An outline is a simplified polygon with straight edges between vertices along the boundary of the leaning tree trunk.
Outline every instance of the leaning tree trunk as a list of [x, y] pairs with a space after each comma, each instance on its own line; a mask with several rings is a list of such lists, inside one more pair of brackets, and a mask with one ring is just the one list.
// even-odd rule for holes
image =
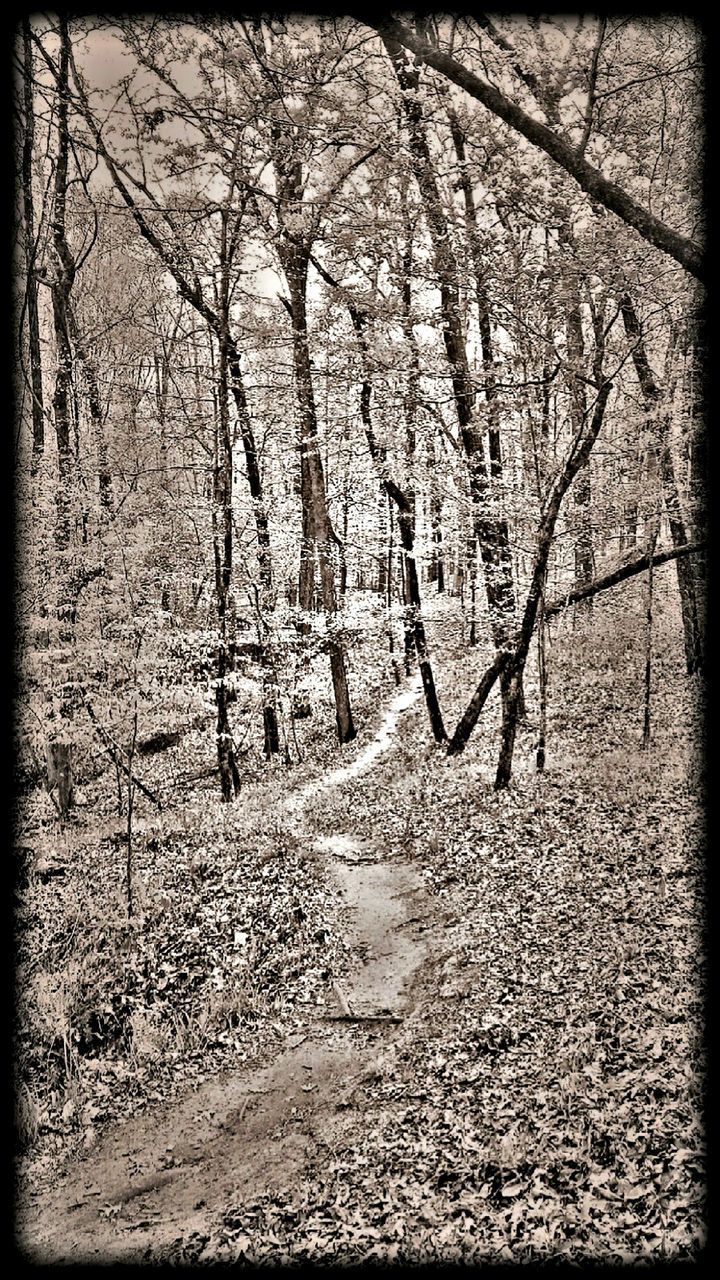
[[578, 472], [588, 459], [601, 427], [612, 383], [604, 380], [597, 395], [589, 424], [585, 421], [574, 439], [563, 468], [552, 485], [541, 514], [537, 538], [537, 545], [530, 585], [519, 632], [512, 638], [512, 649], [499, 652], [479, 683], [448, 745], [449, 755], [463, 750], [496, 681], [504, 670], [512, 699], [514, 694], [516, 715], [505, 718], [495, 783], [496, 790], [507, 786], [510, 777], [517, 721], [517, 674], [524, 667], [542, 596], [555, 527], [564, 497]]
[[[598, 391], [589, 425], [588, 420], [590, 413], [583, 394], [583, 411], [573, 436], [573, 441], [564, 469], [556, 479], [543, 506], [534, 566], [523, 618], [520, 637], [507, 671], [510, 685], [509, 709], [503, 719], [500, 750], [495, 782], [495, 790], [506, 788], [510, 780], [517, 725], [520, 713], [520, 685], [517, 679], [522, 676], [536, 619], [543, 597], [548, 564], [556, 522], [564, 496], [578, 476], [587, 470], [592, 450], [600, 430], [612, 384], [605, 379], [603, 371], [606, 338], [605, 319], [605, 300], [600, 308], [592, 304], [594, 343], [592, 374]], [[576, 330], [579, 323], [579, 305], [576, 313], [573, 305], [569, 317], [569, 344], [573, 356], [578, 357], [577, 343], [583, 335]], [[575, 587], [587, 586], [584, 580]]]

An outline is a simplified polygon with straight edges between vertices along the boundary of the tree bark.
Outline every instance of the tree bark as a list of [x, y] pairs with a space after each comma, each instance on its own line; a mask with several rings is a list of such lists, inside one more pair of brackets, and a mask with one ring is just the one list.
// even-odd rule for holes
[[657, 526], [651, 532], [648, 557], [647, 584], [646, 648], [645, 659], [644, 700], [643, 732], [641, 745], [643, 750], [649, 748], [651, 735], [651, 703], [652, 669], [653, 613], [653, 588], [654, 584], [653, 573], [653, 556], [657, 535]]
[[387, 592], [387, 576], [388, 562], [387, 558], [388, 536], [388, 512], [389, 506], [386, 492], [381, 488], [378, 505], [378, 545], [377, 562], [378, 566], [377, 587], [378, 594], [385, 597]]
[[429, 435], [427, 444], [428, 452], [428, 460], [431, 472], [430, 515], [431, 538], [432, 542], [429, 581], [436, 584], [438, 594], [445, 592], [445, 566], [443, 546], [442, 523], [442, 512], [443, 502], [438, 473], [438, 466], [433, 437]]
[[96, 365], [86, 348], [80, 336], [76, 314], [72, 302], [68, 299], [67, 312], [68, 324], [76, 355], [82, 367], [86, 386], [88, 406], [95, 442], [100, 502], [101, 508], [107, 515], [112, 514], [114, 504], [113, 497], [112, 477], [110, 472]]
[[22, 161], [24, 228], [24, 246], [26, 269], [26, 304], [27, 312], [32, 424], [32, 473], [36, 474], [44, 449], [44, 408], [38, 302], [38, 284], [35, 277], [36, 265], [36, 251], [32, 164], [35, 141], [35, 120], [33, 96], [33, 67], [30, 19], [26, 14], [22, 21], [23, 43], [23, 103], [24, 117]]
[[228, 215], [224, 210], [221, 225], [221, 271], [218, 313], [219, 320], [218, 347], [218, 392], [213, 474], [212, 530], [215, 571], [215, 596], [218, 621], [218, 635], [215, 694], [217, 711], [216, 732], [218, 768], [223, 801], [229, 802], [239, 793], [241, 786], [228, 714], [229, 694], [226, 678], [231, 665], [228, 638], [229, 607], [233, 552], [232, 494], [233, 482], [232, 442], [230, 428], [228, 343], [230, 250], [228, 244]]
[[503, 718], [502, 740], [495, 785], [499, 790], [509, 783], [517, 720], [517, 684], [515, 677], [523, 669], [535, 624], [557, 519], [564, 497], [578, 472], [589, 456], [601, 427], [612, 384], [606, 380], [599, 390], [589, 425], [585, 421], [574, 439], [562, 470], [552, 485], [542, 511], [537, 538], [537, 546], [530, 585], [525, 604], [521, 627], [506, 650], [500, 651], [480, 682], [449, 743], [448, 752], [453, 754], [463, 750], [495, 680], [504, 673], [509, 690], [508, 699], [510, 713]]
[[[475, 530], [485, 573], [485, 583], [494, 641], [497, 649], [505, 648], [515, 624], [515, 595], [507, 523], [503, 517], [495, 517], [490, 510], [490, 483], [485, 460], [482, 436], [474, 411], [475, 388], [471, 377], [462, 326], [458, 269], [451, 246], [450, 231], [438, 190], [426, 135], [422, 108], [418, 97], [419, 73], [409, 65], [403, 49], [395, 40], [381, 32], [402, 92], [402, 104], [407, 126], [413, 170], [424, 205], [427, 224], [433, 246], [435, 271], [440, 288], [444, 343], [451, 372], [453, 394], [463, 447], [467, 458]], [[505, 701], [505, 674], [503, 669], [502, 686]]]
[[[569, 368], [567, 378], [570, 400], [570, 420], [574, 436], [580, 430], [586, 414], [586, 397], [584, 376], [585, 348], [581, 314], [580, 297], [577, 281], [568, 273], [564, 282], [566, 306], [566, 339]], [[573, 490], [574, 507], [575, 573], [575, 587], [581, 587], [592, 581], [594, 569], [593, 543], [590, 522], [591, 482], [588, 460], [578, 473]], [[571, 244], [571, 238], [567, 232], [563, 238], [566, 244]], [[587, 598], [587, 605], [591, 605], [591, 598]]]
[[[630, 296], [626, 293], [621, 300], [621, 311], [626, 334], [633, 346], [631, 352], [635, 370], [648, 414], [652, 415], [654, 436], [652, 446], [658, 463], [664, 499], [673, 545], [679, 547], [688, 544], [688, 534], [683, 514], [670, 441], [670, 425], [669, 412], [661, 409], [663, 396], [648, 359], [642, 327]], [[676, 561], [676, 568], [682, 615], [687, 674], [693, 674], [702, 664], [702, 647], [698, 614], [697, 592], [692, 561], [680, 556]]]
[[60, 811], [63, 819], [73, 800], [71, 721], [73, 712], [75, 687], [66, 669], [72, 657], [75, 598], [67, 555], [71, 547], [73, 531], [72, 527], [74, 464], [71, 441], [72, 413], [72, 352], [68, 315], [76, 267], [66, 236], [66, 209], [69, 180], [68, 82], [70, 49], [67, 16], [60, 15], [59, 19], [60, 47], [56, 81], [56, 112], [57, 146], [53, 192], [52, 231], [55, 265], [51, 286], [53, 321], [56, 349], [56, 369], [52, 404], [58, 456], [58, 478], [56, 496], [55, 544], [58, 555], [56, 609], [59, 626], [59, 656], [57, 681], [61, 689], [60, 724], [53, 733], [48, 752], [48, 765], [53, 772], [58, 759], [62, 758], [62, 767], [58, 777]]
[[[650, 556], [646, 553], [630, 561], [626, 561], [582, 588], [575, 589], [545, 605], [544, 613], [546, 618], [553, 617], [566, 608], [609, 589], [648, 569]], [[652, 560], [654, 567], [702, 552], [705, 547], [704, 541], [697, 541], [683, 546], [670, 548], [653, 554]]]
[[56, 801], [62, 820], [67, 816], [72, 806], [74, 787], [73, 783], [72, 744], [68, 742], [57, 739], [48, 743], [47, 750], [47, 766], [48, 788], [51, 792], [56, 792]]
[[300, 414], [300, 443], [305, 491], [303, 495], [303, 510], [307, 512], [307, 530], [317, 550], [322, 601], [327, 623], [331, 673], [335, 698], [337, 731], [341, 744], [352, 740], [356, 735], [351, 709], [343, 649], [335, 628], [337, 601], [331, 544], [333, 540], [327, 501], [324, 472], [319, 447], [317, 419], [312, 381], [307, 326], [306, 295], [309, 248], [288, 237], [279, 242], [279, 254], [289, 291], [293, 333], [293, 361], [296, 392]]
[[55, 270], [51, 286], [56, 355], [55, 383], [52, 402], [58, 457], [57, 519], [55, 537], [58, 551], [67, 552], [71, 542], [71, 499], [73, 479], [73, 461], [71, 441], [72, 409], [72, 366], [73, 360], [68, 313], [76, 266], [66, 238], [66, 213], [69, 149], [68, 108], [69, 37], [67, 19], [59, 18], [60, 50], [57, 78], [57, 153], [56, 157], [53, 202], [52, 240], [55, 253]]
[[489, 416], [489, 428], [488, 433], [490, 473], [492, 479], [500, 479], [502, 475], [502, 455], [497, 394], [494, 371], [494, 354], [489, 300], [485, 283], [485, 277], [474, 196], [465, 149], [465, 133], [452, 106], [448, 105], [447, 114], [459, 171], [459, 180], [464, 198], [466, 231], [473, 265], [476, 304], [478, 311], [478, 322], [484, 377], [484, 390]]
[[[398, 528], [403, 555], [402, 560], [404, 594], [406, 603], [405, 626], [405, 658], [406, 674], [410, 673], [410, 640], [416, 651], [431, 728], [436, 741], [446, 742], [446, 735], [432, 670], [422, 610], [422, 601], [415, 549], [415, 509], [414, 492], [402, 490], [387, 474], [385, 450], [378, 445], [374, 432], [371, 413], [372, 384], [370, 378], [366, 330], [369, 318], [356, 303], [348, 301], [349, 314], [357, 336], [363, 365], [363, 375], [360, 394], [360, 412], [371, 456], [384, 491], [396, 507], [398, 515]], [[313, 257], [313, 264], [326, 282], [337, 290], [341, 286], [328, 271]], [[407, 418], [408, 449], [414, 448], [414, 401]]]

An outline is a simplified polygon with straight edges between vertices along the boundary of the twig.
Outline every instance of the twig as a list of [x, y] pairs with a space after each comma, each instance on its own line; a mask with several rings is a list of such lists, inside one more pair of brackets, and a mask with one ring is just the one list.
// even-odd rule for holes
[[162, 811], [162, 804], [155, 794], [136, 777], [122, 759], [120, 753], [121, 749], [114, 744], [111, 737], [100, 723], [92, 706], [86, 697], [84, 697], [84, 704], [88, 712], [89, 717], [106, 751], [114, 762], [125, 774], [132, 783], [137, 786], [139, 790]]
[[363, 1023], [365, 1022], [398, 1024], [404, 1021], [404, 1017], [397, 1015], [387, 1014], [367, 1015], [351, 1013], [347, 1014], [342, 1014], [336, 1015], [323, 1015], [323, 1020], [337, 1022]]

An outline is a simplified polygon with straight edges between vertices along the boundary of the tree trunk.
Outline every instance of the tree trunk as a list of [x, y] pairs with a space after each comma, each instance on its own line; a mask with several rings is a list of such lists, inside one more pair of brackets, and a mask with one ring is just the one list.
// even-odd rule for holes
[[232, 503], [233, 469], [229, 406], [228, 332], [229, 286], [231, 255], [228, 243], [228, 214], [223, 210], [221, 226], [221, 275], [218, 313], [220, 324], [218, 339], [218, 408], [214, 454], [212, 524], [218, 633], [215, 692], [217, 712], [216, 733], [218, 766], [222, 797], [225, 802], [231, 801], [240, 791], [240, 777], [236, 761], [228, 714], [229, 694], [226, 679], [230, 663], [228, 636], [233, 549]]
[[649, 544], [649, 560], [647, 574], [647, 605], [644, 700], [643, 732], [641, 745], [643, 750], [649, 748], [651, 733], [651, 700], [652, 666], [653, 610], [653, 557], [657, 535], [657, 529], [653, 529]]
[[[581, 315], [580, 296], [577, 280], [570, 275], [571, 266], [564, 280], [566, 315], [566, 340], [569, 369], [567, 380], [570, 398], [570, 418], [573, 435], [577, 435], [586, 416], [585, 349]], [[590, 522], [591, 485], [589, 465], [585, 464], [579, 471], [573, 488], [574, 510], [574, 527], [575, 587], [581, 587], [592, 581], [594, 565], [592, 534]], [[571, 236], [566, 230], [560, 239], [567, 245], [571, 244]], [[591, 601], [587, 600], [586, 607], [591, 608]]]
[[377, 591], [384, 598], [387, 592], [387, 556], [388, 534], [388, 500], [386, 492], [381, 488], [379, 496], [378, 511], [378, 523], [379, 527], [377, 563], [378, 564]]
[[538, 531], [536, 551], [530, 585], [519, 632], [511, 640], [511, 647], [498, 652], [495, 659], [482, 678], [449, 743], [448, 750], [451, 755], [463, 750], [478, 719], [488, 695], [497, 679], [504, 674], [508, 691], [509, 714], [503, 717], [502, 741], [495, 784], [496, 790], [505, 787], [510, 778], [518, 712], [516, 675], [523, 671], [541, 599], [556, 522], [564, 497], [578, 472], [589, 456], [600, 430], [612, 384], [605, 380], [598, 393], [589, 425], [585, 422], [574, 439], [563, 468], [553, 483], [543, 508]]
[[72, 759], [72, 744], [66, 741], [54, 740], [48, 743], [47, 750], [47, 767], [48, 789], [56, 794], [57, 805], [62, 819], [66, 817], [72, 806], [74, 793]]
[[[309, 477], [306, 456], [301, 454], [301, 481], [300, 490], [302, 513], [301, 518], [302, 522], [298, 587], [298, 602], [301, 610], [307, 613], [313, 612], [315, 593], [315, 567], [316, 551], [312, 525], [312, 485]], [[305, 630], [309, 630], [309, 623], [302, 623]]]
[[388, 501], [388, 535], [386, 569], [386, 594], [385, 601], [387, 630], [389, 651], [395, 684], [399, 686], [401, 682], [400, 670], [395, 655], [395, 647], [392, 618], [393, 582], [394, 542], [394, 530], [393, 507]]
[[26, 268], [26, 298], [32, 422], [32, 473], [36, 474], [44, 448], [44, 410], [38, 302], [38, 284], [35, 276], [36, 264], [35, 259], [36, 253], [32, 163], [35, 140], [35, 122], [33, 96], [33, 69], [32, 48], [29, 17], [24, 16], [22, 21], [23, 41], [23, 98], [24, 120], [22, 158], [24, 231], [23, 237]]
[[494, 355], [489, 301], [485, 283], [485, 276], [473, 189], [468, 168], [465, 146], [465, 135], [454, 108], [450, 105], [447, 112], [454, 149], [458, 163], [459, 179], [464, 198], [466, 231], [473, 265], [475, 292], [484, 376], [484, 391], [489, 413], [489, 446], [490, 474], [492, 479], [502, 479], [502, 454], [499, 421], [499, 409], [494, 371]]
[[538, 614], [538, 672], [539, 694], [539, 731], [536, 752], [536, 768], [539, 773], [544, 771], [546, 755], [547, 721], [547, 631], [545, 619], [544, 598], [544, 592], [540, 598]]
[[[489, 477], [485, 460], [482, 436], [474, 411], [475, 394], [462, 328], [458, 269], [451, 245], [450, 228], [441, 202], [426, 135], [423, 113], [418, 94], [419, 72], [410, 66], [400, 45], [383, 34], [383, 41], [393, 64], [402, 93], [402, 104], [407, 124], [413, 170], [422, 199], [434, 254], [435, 272], [440, 287], [444, 342], [451, 371], [452, 388], [462, 443], [467, 459], [475, 529], [485, 573], [485, 583], [494, 642], [498, 650], [504, 649], [514, 628], [515, 616], [515, 597], [507, 522], [492, 513]], [[503, 701], [510, 692], [502, 676]]]
[[469, 607], [469, 633], [468, 642], [470, 647], [474, 647], [478, 644], [477, 621], [476, 583], [477, 577], [477, 543], [474, 534], [468, 539], [467, 550], [467, 574], [470, 600]]
[[[69, 149], [68, 104], [69, 37], [67, 19], [59, 19], [61, 40], [57, 85], [57, 124], [58, 146], [55, 169], [52, 236], [55, 253], [55, 271], [51, 288], [56, 354], [56, 369], [53, 399], [53, 412], [57, 446], [58, 464], [57, 512], [55, 538], [58, 551], [62, 553], [69, 549], [72, 537], [72, 496], [74, 467], [71, 440], [72, 358], [68, 312], [76, 268], [66, 237], [66, 211]], [[61, 600], [61, 612], [67, 603]], [[68, 576], [60, 573], [60, 579]]]
[[432, 668], [430, 661], [422, 612], [421, 595], [414, 548], [414, 523], [411, 513], [403, 509], [398, 502], [398, 521], [401, 543], [403, 547], [408, 598], [412, 620], [412, 631], [432, 732], [436, 741], [441, 742], [447, 740], [435, 686]]
[[[620, 304], [627, 338], [633, 343], [631, 352], [636, 373], [647, 411], [654, 419], [654, 436], [653, 447], [658, 463], [666, 511], [673, 545], [677, 547], [686, 545], [689, 539], [683, 515], [670, 442], [670, 423], [669, 412], [663, 412], [660, 406], [663, 396], [648, 360], [642, 327], [630, 296], [624, 294]], [[687, 674], [692, 674], [702, 665], [702, 648], [694, 570], [690, 558], [676, 559], [676, 571], [681, 604]]]
[[59, 626], [59, 677], [55, 677], [62, 693], [59, 717], [61, 723], [54, 735], [48, 760], [49, 767], [57, 782], [60, 814], [64, 818], [73, 800], [72, 746], [69, 740], [74, 700], [74, 685], [66, 670], [73, 653], [73, 631], [76, 600], [67, 554], [72, 546], [72, 527], [74, 464], [71, 442], [72, 410], [72, 350], [69, 333], [68, 313], [76, 266], [66, 238], [66, 214], [69, 150], [68, 110], [69, 35], [67, 17], [59, 16], [60, 48], [56, 82], [57, 100], [57, 151], [54, 176], [52, 238], [55, 257], [55, 269], [51, 287], [53, 319], [56, 348], [56, 370], [52, 405], [58, 456], [58, 481], [56, 493], [55, 547], [58, 553], [56, 609]]
[[445, 570], [443, 548], [442, 523], [442, 510], [443, 502], [437, 475], [437, 460], [434, 441], [431, 435], [428, 440], [428, 460], [431, 470], [430, 519], [432, 547], [429, 576], [429, 581], [436, 584], [438, 595], [445, 591]]
[[239, 349], [228, 329], [227, 340], [227, 358], [230, 390], [235, 404], [238, 424], [244, 452], [245, 469], [252, 506], [257, 546], [259, 589], [257, 604], [260, 621], [262, 650], [261, 655], [263, 704], [264, 754], [269, 758], [280, 752], [280, 739], [277, 710], [276, 679], [266, 639], [261, 633], [268, 630], [267, 615], [272, 613], [275, 607], [275, 593], [272, 574], [272, 560], [268, 518], [259, 459], [246, 396]]
[[70, 334], [74, 343], [75, 353], [82, 367], [86, 385], [88, 406], [95, 442], [100, 500], [101, 509], [108, 515], [112, 514], [114, 504], [113, 499], [112, 477], [110, 473], [96, 366], [81, 340], [76, 315], [72, 304], [68, 299], [67, 316]]
[[280, 243], [279, 252], [290, 295], [293, 333], [293, 360], [296, 392], [300, 414], [300, 438], [302, 473], [305, 491], [303, 495], [304, 529], [312, 540], [317, 550], [322, 601], [327, 623], [327, 640], [335, 700], [337, 731], [341, 744], [352, 740], [356, 735], [352, 717], [343, 649], [335, 628], [337, 605], [332, 548], [332, 534], [327, 502], [324, 471], [319, 448], [317, 419], [312, 382], [307, 329], [306, 292], [309, 251], [288, 238]]

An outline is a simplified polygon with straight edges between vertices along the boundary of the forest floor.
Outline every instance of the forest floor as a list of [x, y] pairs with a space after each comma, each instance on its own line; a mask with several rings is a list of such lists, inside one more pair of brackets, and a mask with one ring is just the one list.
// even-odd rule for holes
[[[554, 645], [547, 769], [533, 772], [535, 730], [529, 723], [519, 737], [513, 787], [492, 791], [497, 709], [491, 706], [462, 758], [449, 758], [429, 743], [419, 680], [411, 677], [333, 767], [326, 758], [255, 784], [247, 804], [191, 806], [183, 838], [177, 813], [145, 826], [139, 874], [144, 894], [140, 918], [128, 925], [110, 894], [92, 932], [76, 879], [30, 876], [23, 955], [43, 953], [26, 972], [24, 1120], [29, 1146], [19, 1182], [17, 1234], [26, 1255], [37, 1261], [248, 1261], [645, 1260], [694, 1258], [703, 1241], [703, 825], [698, 690], [682, 671], [675, 629], [668, 624], [657, 645], [652, 746], [639, 750], [641, 661], [627, 616], [600, 657], [593, 632], [604, 620], [599, 604], [593, 625]], [[452, 725], [487, 657], [446, 639], [435, 625], [441, 700]], [[101, 894], [114, 846], [75, 830], [63, 854]], [[32, 1035], [54, 1062], [54, 1077], [31, 1050]], [[65, 978], [52, 984], [51, 961]]]

